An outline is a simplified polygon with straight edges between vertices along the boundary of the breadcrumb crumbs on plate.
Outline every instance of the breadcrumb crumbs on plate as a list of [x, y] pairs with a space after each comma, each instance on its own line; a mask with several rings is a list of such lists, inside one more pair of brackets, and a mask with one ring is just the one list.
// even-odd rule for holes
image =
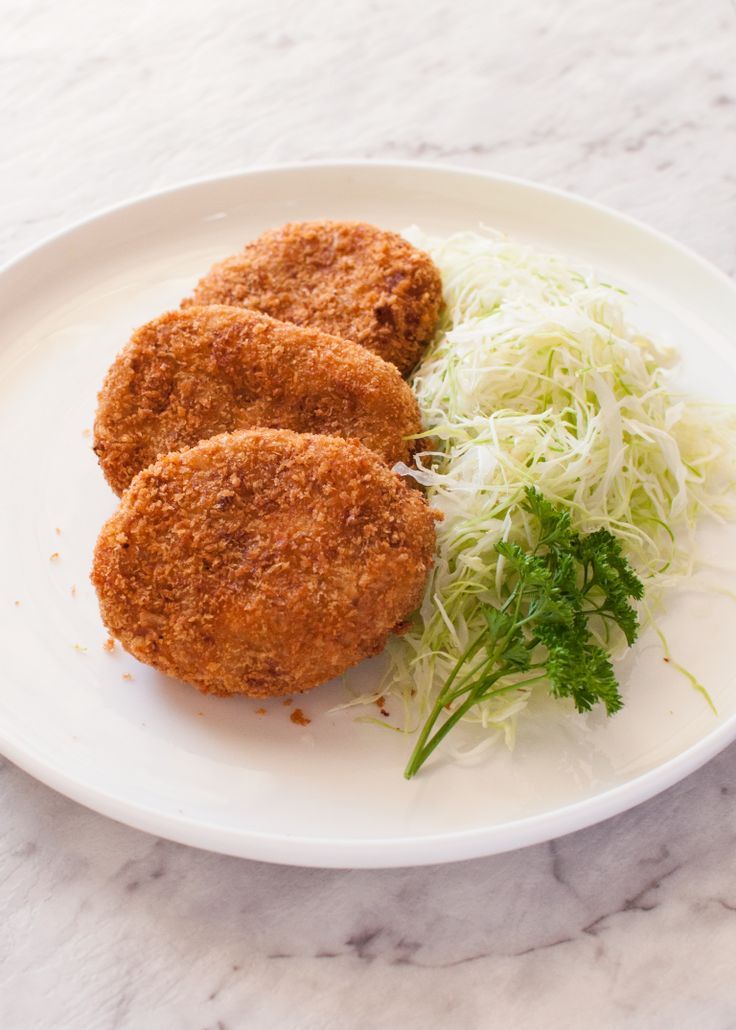
[[264, 716], [267, 714], [267, 710], [265, 708], [261, 707], [255, 710], [255, 714], [260, 717]]
[[74, 598], [77, 596], [77, 586], [73, 585], [70, 590], [71, 597]]
[[85, 437], [89, 437], [91, 434], [91, 430], [88, 428], [86, 428], [82, 430], [82, 436]]
[[123, 680], [128, 682], [133, 681], [134, 678], [132, 674], [128, 673], [124, 673], [121, 678]]
[[115, 647], [115, 642], [112, 637], [108, 637], [106, 641], [104, 642], [102, 646], [105, 651], [109, 653], [113, 651]]
[[305, 726], [311, 724], [311, 719], [306, 716], [300, 708], [295, 708], [290, 714], [290, 720], [294, 723], [301, 726]]
[[54, 561], [59, 560], [60, 556], [59, 552], [55, 552], [51, 554], [49, 559], [50, 561]]
[[290, 698], [285, 698], [282, 702], [283, 706], [288, 706], [292, 704], [294, 699]]
[[14, 604], [15, 607], [19, 607], [21, 604], [20, 600], [16, 600], [15, 599]]

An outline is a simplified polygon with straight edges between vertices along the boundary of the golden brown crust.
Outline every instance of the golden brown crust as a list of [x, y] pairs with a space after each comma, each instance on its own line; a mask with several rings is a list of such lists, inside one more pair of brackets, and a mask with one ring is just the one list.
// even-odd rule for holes
[[310, 328], [300, 328], [245, 309], [219, 305], [169, 312], [138, 329], [110, 368], [99, 396], [94, 447], [108, 482], [118, 494], [127, 487], [135, 474], [162, 455], [223, 432], [253, 427], [269, 427], [357, 438], [391, 465], [411, 459], [412, 443], [405, 438], [420, 431], [420, 415], [415, 397], [394, 366], [359, 346]]
[[104, 526], [97, 543], [92, 576], [106, 627], [135, 657], [208, 693], [272, 696], [308, 690], [383, 649], [388, 636], [420, 602], [434, 547], [434, 517], [424, 498], [359, 442], [279, 430], [249, 430], [212, 438], [191, 449], [163, 457], [136, 477], [116, 513]]
[[413, 368], [434, 333], [442, 305], [441, 276], [429, 257], [398, 235], [361, 222], [318, 221], [292, 224], [267, 232], [247, 245], [241, 253], [216, 264], [198, 284], [192, 297], [182, 303], [241, 305], [299, 325], [308, 324], [363, 345], [394, 364], [405, 374]]

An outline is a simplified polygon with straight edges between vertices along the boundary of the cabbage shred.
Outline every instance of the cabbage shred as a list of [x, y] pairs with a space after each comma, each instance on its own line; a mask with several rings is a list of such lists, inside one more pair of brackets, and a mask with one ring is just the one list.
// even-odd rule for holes
[[[592, 271], [489, 231], [460, 233], [441, 241], [411, 230], [407, 238], [430, 254], [443, 274], [446, 308], [440, 331], [411, 380], [426, 426], [413, 467], [399, 466], [399, 471], [424, 485], [430, 505], [442, 512], [436, 558], [422, 606], [415, 615], [409, 632], [389, 644], [390, 671], [379, 693], [402, 701], [408, 730], [414, 729], [429, 709], [458, 658], [481, 628], [483, 605], [500, 603], [505, 560], [495, 549], [501, 539], [529, 545], [531, 528], [522, 506], [525, 488], [534, 487], [552, 502], [569, 508], [574, 528], [588, 532], [604, 527], [614, 533], [647, 590], [676, 584], [693, 571], [693, 531], [699, 515], [724, 516], [732, 510], [736, 421], [732, 408], [694, 402], [672, 391], [677, 355], [642, 335], [627, 322], [621, 291], [598, 280]], [[479, 704], [464, 719], [513, 738], [517, 720], [540, 683]], [[604, 640], [615, 658], [625, 653], [626, 643], [621, 634]]]

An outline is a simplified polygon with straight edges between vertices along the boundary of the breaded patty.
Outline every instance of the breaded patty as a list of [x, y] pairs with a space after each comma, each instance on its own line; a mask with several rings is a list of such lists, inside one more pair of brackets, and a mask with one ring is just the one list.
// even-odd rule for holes
[[99, 396], [94, 448], [110, 485], [120, 494], [136, 474], [160, 456], [225, 431], [257, 427], [270, 427], [357, 438], [389, 464], [410, 459], [412, 444], [404, 438], [420, 431], [420, 415], [415, 397], [395, 367], [358, 345], [310, 328], [300, 328], [248, 310], [220, 305], [169, 312], [138, 329], [109, 371]]
[[388, 637], [420, 603], [434, 548], [434, 515], [424, 499], [360, 442], [283, 430], [258, 429], [220, 435], [190, 449], [164, 456], [137, 476], [98, 538], [92, 575], [106, 628], [138, 659], [212, 694], [243, 693], [260, 697], [303, 691], [321, 684], [383, 648]]
[[435, 330], [442, 305], [442, 290], [440, 274], [428, 255], [420, 251], [398, 235], [361, 222], [318, 221], [292, 224], [267, 232], [247, 245], [241, 253], [216, 264], [197, 286], [192, 297], [182, 303], [241, 305], [299, 325], [310, 325], [361, 344], [397, 366], [402, 373], [408, 373], [418, 361]]

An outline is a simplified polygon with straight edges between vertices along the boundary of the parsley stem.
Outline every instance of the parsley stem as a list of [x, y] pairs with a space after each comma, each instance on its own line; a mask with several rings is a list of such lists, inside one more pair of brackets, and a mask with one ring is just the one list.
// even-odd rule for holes
[[426, 723], [408, 762], [404, 775], [408, 779], [412, 778], [421, 766], [443, 738], [478, 700], [478, 688], [471, 690], [467, 699], [457, 708], [453, 712], [427, 743], [427, 739], [437, 719], [441, 713], [443, 706], [438, 709], [436, 704]]
[[422, 741], [418, 741], [412, 753], [404, 773], [405, 778], [411, 779], [443, 739], [464, 715], [475, 705], [480, 701], [488, 698], [510, 692], [535, 681], [545, 677], [542, 675], [520, 683], [514, 682], [492, 690], [488, 690], [489, 686], [496, 682], [509, 672], [505, 669], [501, 669], [486, 680], [482, 681], [475, 689], [471, 690], [468, 697], [447, 719], [428, 741], [426, 734]]
[[418, 738], [404, 774], [408, 779], [414, 773], [410, 771], [415, 758], [421, 751], [435, 723], [452, 695], [449, 689], [455, 681], [462, 667], [480, 650], [484, 643], [483, 636], [479, 635], [466, 649], [461, 655], [454, 666], [427, 719]]

